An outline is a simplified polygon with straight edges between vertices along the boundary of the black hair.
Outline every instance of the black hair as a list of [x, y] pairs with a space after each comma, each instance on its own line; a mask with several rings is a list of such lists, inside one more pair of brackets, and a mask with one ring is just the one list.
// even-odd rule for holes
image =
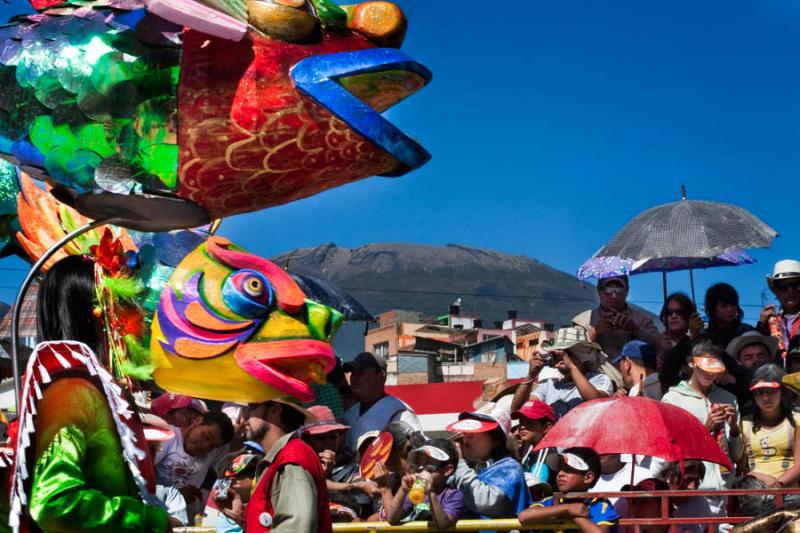
[[700, 339], [691, 346], [690, 357], [692, 358], [700, 356], [711, 356], [716, 358], [722, 360], [725, 352], [722, 348], [709, 339]]
[[[729, 516], [740, 516], [755, 517], [775, 510], [775, 496], [766, 494], [757, 495], [749, 494], [736, 495], [733, 499], [734, 513]], [[764, 482], [751, 475], [746, 475], [735, 479], [732, 485], [731, 489], [746, 489], [752, 491], [763, 490], [768, 488]]]
[[96, 351], [100, 346], [99, 324], [93, 313], [96, 295], [95, 284], [94, 262], [82, 256], [68, 256], [51, 266], [40, 286], [37, 303], [37, 324], [39, 341], [71, 340], [83, 342]]
[[705, 305], [706, 313], [709, 318], [709, 328], [712, 329], [717, 325], [716, 314], [715, 316], [717, 305], [720, 303], [728, 304], [737, 306], [737, 326], [743, 318], [744, 313], [739, 304], [739, 295], [735, 288], [729, 284], [725, 283], [717, 283], [709, 288], [706, 293], [705, 300]]
[[229, 417], [223, 413], [218, 411], [208, 411], [202, 415], [202, 425], [217, 425], [221, 431], [223, 443], [229, 443], [233, 439], [234, 431], [233, 425]]
[[399, 420], [388, 423], [382, 430], [390, 433], [393, 439], [392, 452], [393, 453], [400, 449], [404, 445], [408, 444], [408, 450], [416, 448], [424, 444], [425, 440], [424, 436], [407, 423]]
[[676, 292], [669, 295], [665, 300], [660, 313], [659, 317], [662, 323], [666, 326], [667, 322], [667, 318], [666, 314], [669, 303], [673, 301], [678, 303], [684, 311], [687, 320], [692, 314], [696, 313], [696, 306], [689, 296], [682, 292]]
[[683, 480], [685, 473], [695, 469], [697, 470], [698, 479], [698, 483], [701, 482], [705, 475], [706, 469], [702, 461], [696, 460], [686, 460], [681, 468], [680, 462], [670, 462], [666, 463], [655, 477], [666, 482], [672, 487], [673, 483], [680, 484]]
[[285, 432], [289, 433], [295, 431], [306, 423], [306, 417], [302, 412], [287, 405], [277, 402], [271, 402], [276, 403], [281, 406], [280, 416], [280, 422]]
[[575, 455], [584, 461], [589, 468], [589, 471], [594, 474], [594, 478], [592, 486], [600, 479], [601, 473], [601, 462], [599, 454], [594, 449], [587, 447], [572, 447], [563, 450], [562, 455], [567, 454], [571, 454]]
[[456, 449], [452, 442], [449, 439], [437, 438], [425, 442], [424, 444], [432, 446], [445, 452], [448, 456], [447, 460], [438, 462], [445, 464], [443, 465], [456, 467], [458, 463], [458, 457]]
[[[786, 372], [776, 364], [766, 364], [756, 369], [751, 380], [750, 385], [754, 385], [759, 382], [776, 382], [780, 383]], [[796, 427], [796, 423], [794, 417], [789, 395], [784, 393], [783, 389], [779, 389], [781, 392], [780, 406], [781, 422], [786, 418], [792, 427]], [[757, 405], [754, 401], [753, 414], [753, 429], [752, 427], [753, 434], [757, 433], [762, 428], [761, 412]]]

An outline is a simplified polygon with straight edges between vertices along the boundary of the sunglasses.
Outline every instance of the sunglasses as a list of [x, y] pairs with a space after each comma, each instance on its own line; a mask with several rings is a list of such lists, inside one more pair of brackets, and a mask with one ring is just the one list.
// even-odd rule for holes
[[669, 317], [672, 316], [678, 316], [685, 317], [690, 316], [688, 312], [682, 309], [666, 309], [664, 312], [665, 316]]
[[445, 468], [447, 466], [445, 465], [427, 464], [423, 465], [422, 464], [413, 466], [415, 472], [419, 472], [424, 471], [431, 473], [435, 473]]
[[600, 288], [605, 294], [612, 295], [622, 295], [626, 292], [626, 288], [615, 285], [609, 285]]
[[800, 292], [800, 283], [782, 283], [780, 284], [775, 284], [775, 288], [777, 292], [787, 292], [791, 290], [796, 292]]

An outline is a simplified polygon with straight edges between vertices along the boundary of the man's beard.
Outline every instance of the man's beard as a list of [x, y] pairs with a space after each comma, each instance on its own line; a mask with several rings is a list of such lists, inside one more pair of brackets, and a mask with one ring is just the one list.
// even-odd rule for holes
[[245, 436], [247, 440], [258, 442], [262, 441], [269, 429], [269, 424], [264, 424], [255, 429], [253, 429], [248, 423], [245, 427]]

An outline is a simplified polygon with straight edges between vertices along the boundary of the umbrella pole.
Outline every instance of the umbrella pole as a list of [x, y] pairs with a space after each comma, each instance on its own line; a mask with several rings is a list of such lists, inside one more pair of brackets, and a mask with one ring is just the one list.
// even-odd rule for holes
[[689, 271], [690, 278], [690, 282], [692, 298], [692, 302], [696, 304], [695, 291], [693, 273], [693, 269], [690, 268]]
[[666, 270], [662, 272], [663, 293], [664, 300], [666, 303], [667, 295], [667, 283]]
[[634, 485], [636, 460], [636, 455], [634, 454], [632, 455], [631, 470], [631, 476], [630, 483], [632, 486]]

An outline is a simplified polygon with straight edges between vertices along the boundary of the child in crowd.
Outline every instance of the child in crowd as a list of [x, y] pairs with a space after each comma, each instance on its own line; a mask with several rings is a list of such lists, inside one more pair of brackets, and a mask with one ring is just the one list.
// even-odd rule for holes
[[[408, 461], [409, 452], [424, 443], [424, 437], [410, 425], [402, 421], [396, 421], [389, 424], [382, 430], [392, 435], [392, 446], [390, 454], [385, 463], [379, 461], [374, 467], [372, 480], [382, 489], [389, 489], [392, 495], [398, 491], [402, 483], [402, 478], [409, 473], [410, 469]], [[379, 497], [373, 501], [373, 514], [369, 517], [369, 521], [378, 521], [383, 513], [383, 499]]]
[[[435, 439], [410, 452], [409, 457], [411, 468], [417, 474], [409, 474], [403, 477], [399, 490], [394, 494], [387, 488], [382, 489], [381, 494], [384, 504], [385, 519], [392, 525], [414, 520], [430, 520], [437, 529], [446, 529], [454, 525], [464, 513], [465, 509], [463, 493], [457, 489], [447, 485], [447, 480], [454, 472], [458, 462], [457, 452], [452, 443], [445, 439]], [[425, 495], [423, 501], [413, 504], [409, 498], [409, 494], [416, 484], [421, 484]]]
[[221, 480], [215, 496], [215, 502], [221, 511], [217, 519], [216, 533], [242, 533], [246, 524], [246, 505], [249, 500], [253, 489], [257, 466], [263, 456], [246, 449], [222, 459], [219, 470]]
[[539, 500], [551, 495], [556, 484], [556, 476], [559, 464], [559, 457], [554, 448], [538, 452], [532, 451], [535, 447], [545, 436], [555, 422], [555, 414], [551, 406], [540, 400], [529, 400], [518, 410], [511, 413], [511, 419], [519, 421], [518, 440], [522, 457], [520, 461], [524, 471], [526, 483], [531, 491], [531, 495], [534, 500]]
[[517, 458], [517, 445], [510, 437], [511, 417], [506, 408], [489, 401], [473, 413], [460, 413], [458, 421], [447, 426], [447, 430], [456, 434], [451, 439], [456, 447], [459, 459], [453, 478], [453, 485], [463, 492], [466, 507], [471, 514], [484, 518], [503, 518], [517, 514], [530, 505], [531, 499], [522, 468]]
[[224, 414], [217, 411], [209, 411], [185, 428], [171, 427], [174, 433], [172, 438], [162, 443], [153, 460], [157, 483], [165, 485], [173, 485], [178, 488], [186, 500], [188, 516], [192, 517], [203, 511], [205, 501], [208, 493], [203, 486], [212, 465], [216, 464], [221, 456], [229, 450], [228, 446], [233, 437], [234, 430], [231, 420]]
[[[678, 490], [690, 492], [699, 488], [706, 474], [705, 467], [703, 461], [689, 460], [682, 465], [678, 462], [666, 463], [657, 478], [666, 482], [670, 490]], [[670, 498], [670, 516], [674, 518], [705, 517], [714, 516], [707, 498], [700, 496], [689, 496], [685, 497]], [[701, 533], [706, 530], [705, 525], [701, 524], [684, 524], [678, 527], [679, 533]]]
[[[533, 505], [519, 514], [519, 521], [523, 524], [529, 524], [548, 519], [572, 519], [583, 533], [617, 532], [619, 518], [610, 502], [606, 498], [571, 499], [550, 497]], [[591, 448], [575, 447], [564, 450], [561, 459], [561, 465], [557, 478], [557, 485], [560, 492], [586, 492], [594, 485], [600, 476], [601, 466], [599, 455]]]
[[188, 427], [208, 411], [206, 404], [201, 400], [189, 396], [171, 393], [165, 393], [153, 400], [151, 406], [151, 410], [153, 414], [164, 419], [170, 425], [182, 428]]

